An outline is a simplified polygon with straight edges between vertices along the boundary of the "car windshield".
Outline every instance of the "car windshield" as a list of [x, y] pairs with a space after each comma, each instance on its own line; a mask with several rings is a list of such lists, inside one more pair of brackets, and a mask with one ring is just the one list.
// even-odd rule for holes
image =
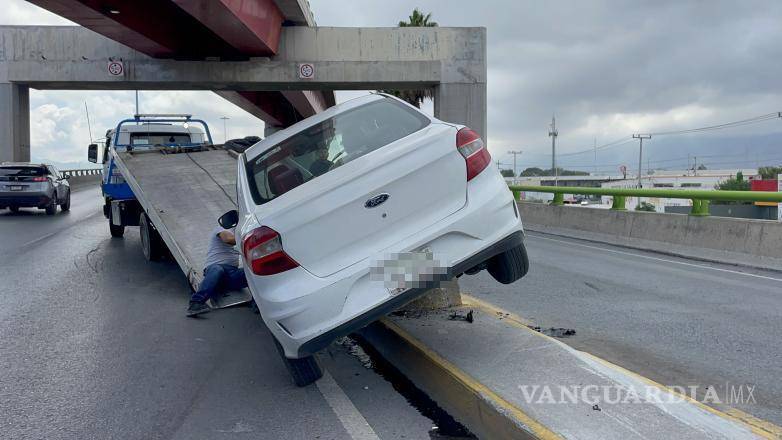
[[250, 189], [257, 204], [263, 204], [296, 187], [331, 171], [345, 164], [415, 132], [429, 124], [428, 118], [394, 99], [386, 98], [345, 111], [300, 132], [272, 147], [248, 163]]
[[0, 167], [0, 176], [42, 176], [46, 174], [45, 168], [39, 167], [17, 166], [13, 166], [11, 167]]

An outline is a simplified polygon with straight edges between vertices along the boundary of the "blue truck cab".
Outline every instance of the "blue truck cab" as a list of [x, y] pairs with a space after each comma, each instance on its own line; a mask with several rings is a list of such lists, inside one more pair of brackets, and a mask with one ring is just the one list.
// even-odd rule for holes
[[[111, 235], [115, 237], [123, 237], [125, 226], [139, 226], [140, 217], [144, 210], [117, 166], [117, 156], [113, 153], [158, 150], [164, 152], [171, 149], [182, 151], [192, 150], [196, 151], [213, 144], [209, 128], [205, 121], [193, 118], [189, 115], [171, 114], [137, 114], [133, 118], [120, 121], [116, 127], [107, 131], [103, 144], [102, 154], [103, 172], [101, 187], [104, 200], [103, 213], [108, 220]], [[88, 161], [98, 163], [98, 144], [91, 144], [88, 148]]]

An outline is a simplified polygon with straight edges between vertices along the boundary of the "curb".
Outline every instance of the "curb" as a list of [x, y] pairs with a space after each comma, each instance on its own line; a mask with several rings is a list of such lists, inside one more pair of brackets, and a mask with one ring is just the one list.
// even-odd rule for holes
[[[453, 364], [388, 318], [384, 318], [359, 332], [384, 358], [404, 374], [418, 387], [424, 391], [444, 409], [480, 438], [503, 439], [560, 439], [564, 437], [543, 424]], [[691, 403], [721, 418], [743, 426], [759, 437], [770, 439], [782, 439], [782, 428], [735, 409], [724, 412], [692, 399], [640, 375], [592, 355], [586, 354], [596, 361], [623, 374], [634, 377], [644, 382], [679, 395]], [[504, 316], [502, 321], [513, 327], [517, 327], [546, 339], [562, 343], [551, 337], [530, 329], [523, 318], [466, 294], [462, 294], [463, 306], [478, 309], [488, 314]]]

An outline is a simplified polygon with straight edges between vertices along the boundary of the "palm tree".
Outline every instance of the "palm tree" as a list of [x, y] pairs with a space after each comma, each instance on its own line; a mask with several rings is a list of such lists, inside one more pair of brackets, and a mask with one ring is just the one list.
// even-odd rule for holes
[[[425, 99], [432, 99], [434, 94], [432, 89], [421, 89], [419, 90], [382, 90], [382, 92], [393, 95], [419, 108]], [[415, 8], [411, 15], [409, 16], [408, 21], [400, 21], [398, 27], [437, 27], [438, 25], [435, 21], [430, 21], [432, 14], [428, 13], [424, 15], [418, 8]]]
[[409, 17], [409, 21], [400, 21], [398, 25], [400, 27], [437, 27], [438, 25], [436, 22], [430, 21], [431, 17], [431, 12], [425, 15], [416, 7], [413, 12]]

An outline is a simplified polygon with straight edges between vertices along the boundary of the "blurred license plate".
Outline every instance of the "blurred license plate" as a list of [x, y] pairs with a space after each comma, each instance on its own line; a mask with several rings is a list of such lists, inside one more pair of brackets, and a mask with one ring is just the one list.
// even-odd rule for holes
[[14, 186], [10, 186], [10, 190], [13, 191], [19, 191], [23, 190], [23, 186], [20, 186], [16, 185]]

